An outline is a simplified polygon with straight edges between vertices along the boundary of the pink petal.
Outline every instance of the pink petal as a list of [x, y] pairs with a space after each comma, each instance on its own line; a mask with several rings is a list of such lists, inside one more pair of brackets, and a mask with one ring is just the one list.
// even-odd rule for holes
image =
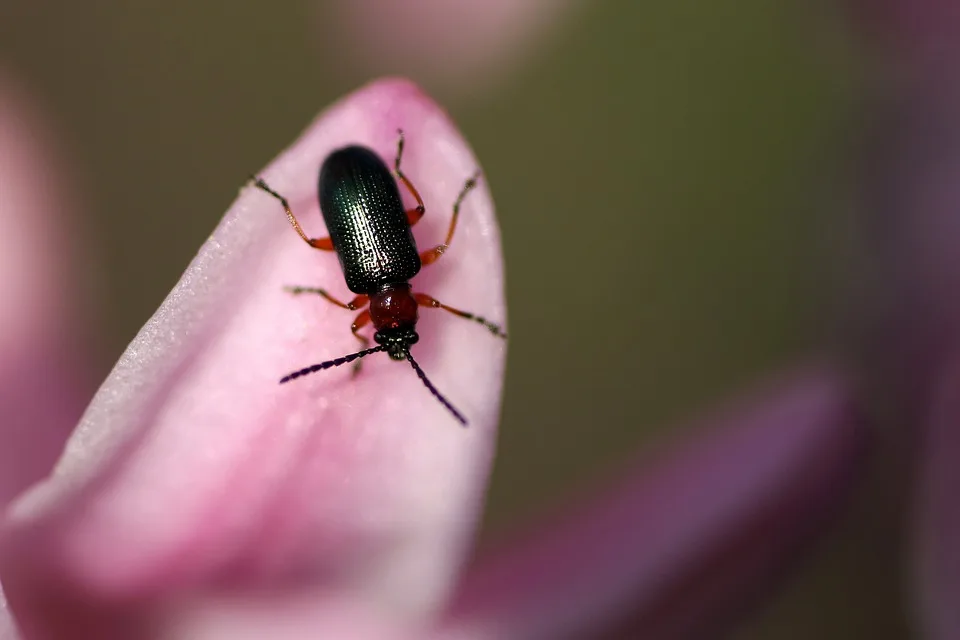
[[[371, 356], [355, 382], [345, 367], [278, 386], [281, 374], [358, 349], [349, 328], [353, 315], [314, 297], [293, 297], [281, 289], [290, 283], [328, 287], [335, 296], [348, 296], [335, 255], [309, 249], [288, 226], [278, 202], [258, 190], [246, 188], [168, 298], [133, 342], [94, 399], [54, 476], [17, 504], [3, 545], [3, 575], [17, 618], [32, 629], [46, 629], [48, 606], [67, 612], [59, 620], [102, 625], [103, 632], [128, 633], [165, 603], [195, 599], [220, 587], [344, 591], [381, 609], [416, 618], [443, 602], [472, 536], [485, 487], [499, 412], [505, 345], [477, 325], [438, 311], [423, 310], [416, 356], [434, 382], [472, 422], [464, 430], [425, 389], [407, 364]], [[441, 240], [449, 222], [452, 201], [478, 163], [442, 110], [407, 81], [389, 80], [371, 84], [329, 109], [262, 176], [287, 198], [311, 234], [324, 235], [315, 195], [318, 165], [334, 148], [353, 143], [367, 144], [392, 160], [399, 126], [408, 133], [404, 169], [423, 194], [429, 213], [415, 230], [423, 249]], [[483, 182], [461, 209], [461, 223], [449, 253], [413, 281], [416, 289], [501, 322], [505, 317], [499, 235], [489, 192]]]
[[19, 640], [19, 635], [17, 631], [5, 597], [3, 591], [2, 585], [0, 585], [0, 640]]
[[80, 238], [72, 228], [73, 203], [64, 188], [52, 144], [35, 108], [12, 80], [0, 72], [0, 301], [0, 415], [0, 506], [50, 472], [93, 387], [84, 379], [80, 344], [87, 320], [81, 312], [82, 288], [77, 276]]
[[381, 609], [353, 599], [339, 599], [328, 594], [309, 594], [295, 597], [267, 598], [234, 598], [205, 603], [201, 608], [194, 610], [186, 609], [168, 621], [156, 636], [160, 640], [264, 640], [315, 640], [319, 638], [358, 640], [425, 640], [421, 630], [413, 628], [402, 618], [389, 618]]
[[657, 464], [643, 464], [614, 489], [602, 497], [545, 522], [502, 549], [481, 559], [458, 598], [449, 622], [450, 638], [551, 639], [584, 637], [628, 621], [634, 633], [621, 632], [613, 637], [672, 638], [715, 638], [736, 616], [750, 598], [768, 591], [772, 577], [799, 560], [797, 555], [846, 495], [866, 437], [860, 421], [852, 410], [844, 385], [830, 370], [809, 370], [770, 387], [691, 430], [692, 437]]
[[439, 79], [448, 87], [462, 93], [477, 95], [488, 81], [516, 66], [518, 61], [532, 53], [580, 3], [575, 0], [500, 0], [478, 1], [412, 0], [397, 2], [390, 0], [343, 0], [321, 5], [324, 10], [318, 21], [326, 55], [336, 59], [338, 65], [373, 74], [392, 73]]

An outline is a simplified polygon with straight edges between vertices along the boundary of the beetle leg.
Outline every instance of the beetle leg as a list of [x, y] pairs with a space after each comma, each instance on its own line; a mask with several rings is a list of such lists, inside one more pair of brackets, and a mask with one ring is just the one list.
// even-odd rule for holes
[[478, 171], [466, 181], [453, 206], [453, 213], [450, 225], [444, 243], [421, 253], [420, 257], [422, 265], [428, 265], [439, 259], [449, 247], [452, 241], [458, 221], [460, 207], [467, 194], [475, 187], [480, 176], [480, 172]]
[[499, 337], [506, 339], [507, 335], [500, 326], [491, 322], [480, 316], [451, 307], [440, 302], [427, 294], [419, 293], [415, 293], [414, 297], [418, 304], [428, 307], [442, 309], [458, 316], [478, 323], [487, 328], [490, 332]]
[[[367, 325], [371, 322], [371, 315], [369, 309], [364, 309], [355, 319], [350, 329], [354, 335], [362, 343], [362, 349], [368, 348], [370, 342], [368, 338], [358, 333], [359, 330]], [[362, 359], [357, 359], [352, 366], [352, 376], [356, 376], [360, 372], [361, 368]], [[357, 296], [361, 298], [366, 296]]]
[[262, 190], [276, 198], [282, 205], [290, 224], [301, 238], [312, 247], [320, 250], [329, 251], [334, 251], [334, 247], [331, 238], [327, 237], [321, 238], [309, 238], [304, 232], [292, 211], [286, 199], [267, 185], [265, 181], [255, 176], [250, 176], [250, 183], [254, 186]]
[[367, 305], [369, 301], [369, 297], [365, 295], [358, 295], [349, 302], [344, 303], [330, 295], [326, 290], [320, 288], [297, 286], [289, 286], [284, 289], [292, 294], [297, 295], [307, 293], [320, 295], [332, 304], [348, 310], [355, 310]]
[[[331, 303], [348, 310], [356, 310], [366, 306], [369, 302], [369, 297], [365, 295], [358, 295], [349, 302], [344, 303], [330, 295], [323, 289], [311, 287], [294, 286], [285, 288], [285, 290], [295, 295], [306, 293], [318, 294]], [[351, 326], [351, 332], [361, 343], [363, 350], [369, 346], [370, 340], [357, 332], [371, 322], [371, 317], [369, 309], [364, 309], [355, 319]], [[361, 359], [357, 359], [352, 366], [354, 376], [359, 373], [361, 366]]]
[[411, 182], [402, 172], [400, 167], [405, 143], [404, 133], [401, 128], [398, 132], [399, 137], [397, 150], [397, 154], [395, 160], [395, 173], [398, 178], [412, 195], [418, 203], [417, 207], [406, 211], [407, 220], [409, 225], [413, 226], [422, 218], [425, 213], [425, 209], [423, 201], [418, 191]]

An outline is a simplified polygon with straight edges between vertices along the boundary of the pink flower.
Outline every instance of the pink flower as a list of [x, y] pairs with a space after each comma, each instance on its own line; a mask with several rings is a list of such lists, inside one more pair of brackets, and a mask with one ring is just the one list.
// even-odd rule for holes
[[490, 85], [520, 68], [524, 59], [530, 57], [548, 41], [582, 4], [577, 0], [491, 0], [483, 2], [432, 0], [409, 0], [399, 3], [388, 0], [351, 0], [347, 2], [318, 3], [321, 44], [325, 60], [337, 59], [338, 69], [359, 76], [398, 74], [436, 85], [451, 93], [482, 100]]
[[[840, 371], [828, 363], [811, 363], [773, 379], [698, 424], [656, 458], [649, 456], [605, 488], [467, 562], [493, 454], [506, 348], [486, 331], [459, 319], [423, 310], [417, 357], [434, 382], [472, 421], [461, 429], [403, 364], [371, 356], [357, 381], [337, 369], [279, 387], [280, 374], [355, 350], [348, 314], [318, 299], [292, 298], [281, 287], [294, 283], [343, 289], [336, 257], [308, 249], [288, 227], [275, 199], [245, 188], [160, 309], [139, 334], [93, 399], [50, 478], [36, 484], [9, 506], [0, 540], [0, 578], [22, 638], [575, 638], [624, 625], [648, 638], [711, 637], [728, 626], [798, 558], [842, 501], [866, 439]], [[409, 137], [404, 169], [420, 189], [429, 211], [415, 231], [420, 239], [440, 236], [461, 181], [480, 165], [445, 114], [414, 85], [388, 79], [363, 88], [327, 110], [262, 174], [298, 211], [309, 232], [322, 235], [314, 192], [317, 166], [332, 149], [350, 143], [366, 144], [390, 159], [401, 125]], [[68, 264], [60, 251], [23, 251], [0, 275], [14, 297], [4, 357], [22, 352], [16, 369], [4, 369], [4, 385], [43, 375], [49, 401], [11, 402], [0, 435], [12, 461], [43, 453], [4, 487], [11, 495], [41, 474], [51, 451], [43, 439], [23, 438], [17, 424], [28, 424], [31, 433], [64, 433], [73, 409], [69, 371], [45, 347], [53, 335], [71, 336], [70, 312], [31, 311], [39, 286], [58, 294], [68, 290]], [[490, 190], [484, 181], [466, 202], [452, 250], [413, 282], [439, 299], [506, 321], [499, 237]], [[59, 208], [26, 187], [16, 201], [0, 201], [1, 224], [18, 228], [18, 243], [39, 248], [52, 240], [43, 229], [59, 229]], [[13, 176], [19, 188], [49, 181], [50, 167], [30, 162], [29, 135], [24, 143], [0, 145], [0, 163], [24, 171]], [[5, 130], [25, 135], [14, 105], [5, 104]]]

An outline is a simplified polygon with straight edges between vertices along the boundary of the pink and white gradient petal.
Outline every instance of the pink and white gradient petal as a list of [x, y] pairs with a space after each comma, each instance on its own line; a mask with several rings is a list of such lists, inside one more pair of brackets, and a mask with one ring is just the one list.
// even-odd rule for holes
[[[309, 249], [288, 226], [278, 202], [261, 191], [245, 188], [167, 299], [125, 353], [89, 407], [53, 476], [15, 504], [2, 541], [2, 576], [19, 622], [41, 635], [47, 624], [43, 607], [55, 604], [65, 616], [113, 632], [144, 627], [156, 614], [191, 592], [194, 601], [222, 589], [323, 589], [357, 598], [389, 616], [419, 618], [444, 603], [471, 540], [485, 490], [498, 418], [506, 346], [475, 324], [424, 310], [415, 354], [433, 381], [470, 419], [470, 428], [462, 429], [425, 389], [408, 365], [380, 357], [368, 357], [362, 376], [351, 382], [349, 371], [335, 369], [279, 387], [280, 375], [358, 349], [349, 329], [352, 315], [317, 298], [289, 296], [282, 287], [297, 284], [328, 287], [335, 295], [347, 295], [335, 255]], [[419, 188], [429, 211], [415, 232], [422, 245], [439, 242], [449, 220], [452, 201], [478, 162], [443, 111], [409, 82], [389, 79], [367, 86], [328, 109], [262, 176], [288, 199], [310, 234], [325, 235], [316, 201], [316, 173], [324, 157], [338, 147], [359, 142], [392, 159], [400, 126], [407, 132], [404, 170]], [[464, 205], [456, 238], [447, 255], [415, 280], [413, 286], [451, 304], [505, 321], [504, 287], [498, 228], [489, 191], [483, 183]]]
[[446, 87], [458, 93], [483, 95], [479, 88], [518, 66], [519, 61], [534, 52], [582, 3], [577, 0], [500, 0], [478, 1], [416, 0], [397, 2], [389, 0], [348, 0], [324, 4], [318, 23], [322, 28], [327, 55], [336, 55], [339, 64], [361, 66], [366, 73], [397, 73], [416, 78], [441, 80]]
[[376, 607], [357, 599], [330, 597], [330, 594], [307, 593], [276, 598], [228, 599], [207, 602], [197, 609], [184, 609], [166, 621], [156, 635], [157, 640], [263, 640], [312, 640], [318, 638], [341, 638], [353, 640], [427, 640], [429, 632], [423, 630], [422, 621], [413, 622], [387, 615]]
[[0, 412], [0, 506], [5, 506], [8, 501], [49, 472], [82, 411], [85, 391], [92, 387], [84, 377], [79, 346], [88, 323], [79, 297], [82, 268], [76, 263], [81, 252], [71, 243], [80, 239], [71, 231], [75, 222], [52, 140], [29, 96], [7, 75], [0, 71], [0, 301]]

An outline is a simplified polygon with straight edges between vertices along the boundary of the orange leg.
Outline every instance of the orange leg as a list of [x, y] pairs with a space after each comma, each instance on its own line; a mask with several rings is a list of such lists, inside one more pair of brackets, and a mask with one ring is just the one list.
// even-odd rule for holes
[[[335, 305], [348, 310], [356, 310], [367, 306], [369, 302], [369, 297], [365, 295], [358, 295], [350, 301], [345, 303], [333, 297], [322, 288], [295, 286], [284, 289], [295, 295], [307, 293], [320, 295], [329, 302]], [[351, 327], [352, 334], [362, 343], [362, 348], [366, 349], [369, 345], [369, 339], [359, 334], [359, 330], [371, 322], [370, 309], [365, 309], [355, 319]], [[358, 358], [353, 365], [353, 376], [360, 372], [361, 362]]]
[[320, 295], [328, 301], [335, 305], [348, 310], [355, 310], [363, 307], [369, 303], [369, 297], [365, 295], [358, 295], [348, 303], [344, 303], [328, 294], [325, 289], [311, 287], [295, 286], [290, 287], [285, 287], [285, 290], [295, 295], [307, 293]]
[[[285, 287], [285, 289], [294, 295], [299, 295], [303, 293], [314, 293], [343, 309], [354, 311], [361, 309], [369, 304], [370, 296], [360, 295], [349, 302], [341, 302], [322, 289], [315, 287]], [[362, 346], [360, 348], [365, 349], [370, 346], [370, 338], [361, 335], [357, 332], [370, 323], [370, 309], [364, 309], [353, 321], [350, 330]], [[353, 364], [353, 375], [360, 373], [360, 366], [361, 360], [357, 359]]]
[[452, 241], [458, 221], [460, 207], [467, 194], [475, 187], [480, 175], [479, 171], [466, 181], [453, 206], [453, 214], [444, 243], [437, 246], [427, 251], [421, 252], [420, 257], [422, 265], [426, 266], [436, 261], [445, 253]]
[[399, 137], [397, 153], [395, 160], [395, 172], [398, 178], [413, 196], [419, 205], [412, 209], [407, 210], [406, 214], [409, 225], [413, 226], [422, 218], [425, 213], [425, 208], [421, 197], [418, 191], [411, 182], [402, 172], [400, 168], [405, 141], [403, 130], [398, 130]]
[[[362, 344], [362, 349], [366, 349], [370, 342], [368, 338], [357, 332], [371, 322], [371, 315], [369, 309], [364, 309], [355, 319], [350, 329], [354, 335]], [[357, 359], [352, 366], [352, 375], [355, 376], [360, 373], [361, 367], [362, 359]]]
[[440, 302], [426, 294], [420, 293], [415, 293], [414, 297], [418, 304], [428, 307], [442, 309], [463, 318], [474, 321], [484, 326], [492, 333], [497, 336], [506, 339], [507, 335], [500, 326], [493, 323], [480, 316], [451, 307]]
[[332, 240], [328, 237], [310, 239], [304, 232], [292, 211], [286, 199], [267, 185], [263, 180], [252, 175], [250, 178], [252, 185], [264, 191], [280, 201], [284, 209], [289, 222], [297, 233], [307, 244], [316, 249], [328, 251], [334, 251]]

